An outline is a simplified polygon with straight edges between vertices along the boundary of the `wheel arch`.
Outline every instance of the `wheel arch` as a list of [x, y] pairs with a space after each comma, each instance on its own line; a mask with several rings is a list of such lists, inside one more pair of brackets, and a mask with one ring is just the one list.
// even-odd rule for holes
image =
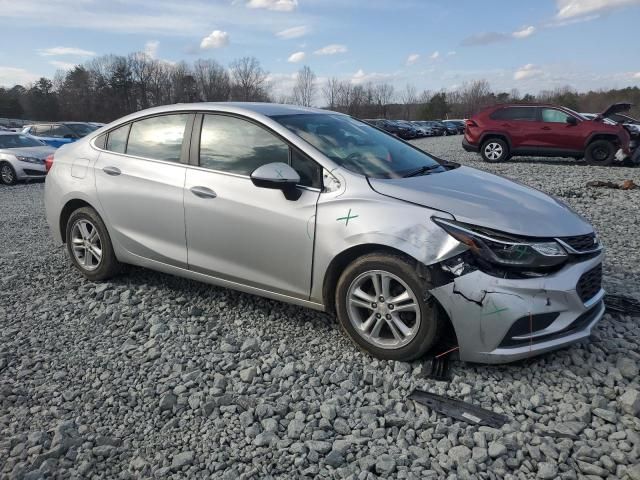
[[587, 139], [585, 144], [585, 148], [595, 141], [602, 140], [610, 141], [615, 145], [619, 145], [620, 141], [619, 137], [615, 134], [609, 133], [596, 132], [591, 134]]
[[498, 138], [504, 140], [507, 144], [510, 151], [512, 148], [512, 144], [511, 140], [510, 135], [504, 132], [498, 132], [490, 131], [486, 132], [482, 135], [478, 144], [481, 149], [482, 145], [488, 140], [492, 138]]
[[72, 213], [80, 208], [89, 207], [98, 212], [98, 211], [95, 207], [85, 200], [79, 198], [75, 198], [67, 201], [61, 210], [59, 217], [58, 227], [60, 232], [63, 244], [67, 243], [66, 242], [66, 235], [65, 235], [67, 223]]

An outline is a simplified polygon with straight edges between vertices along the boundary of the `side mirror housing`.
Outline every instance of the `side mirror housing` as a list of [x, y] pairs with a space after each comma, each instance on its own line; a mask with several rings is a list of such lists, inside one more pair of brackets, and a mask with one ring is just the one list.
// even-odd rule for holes
[[297, 200], [300, 196], [301, 192], [295, 186], [300, 183], [300, 176], [292, 167], [285, 163], [281, 162], [273, 162], [259, 167], [251, 173], [250, 177], [255, 186], [262, 188], [277, 189], [282, 190], [288, 200]]
[[577, 125], [578, 121], [575, 117], [571, 116], [568, 116], [566, 122], [567, 124], [572, 125], [572, 126]]

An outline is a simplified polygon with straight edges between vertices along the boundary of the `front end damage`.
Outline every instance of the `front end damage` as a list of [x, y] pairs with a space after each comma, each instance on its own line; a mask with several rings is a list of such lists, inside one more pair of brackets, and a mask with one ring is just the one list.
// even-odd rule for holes
[[594, 234], [556, 240], [567, 253], [566, 258], [559, 264], [542, 268], [507, 266], [485, 261], [486, 255], [481, 252], [477, 245], [469, 245], [469, 250], [428, 267], [433, 287], [428, 292], [435, 297], [449, 316], [457, 337], [460, 359], [464, 361], [495, 364], [515, 361], [563, 347], [588, 337], [596, 323], [602, 318], [605, 309], [603, 300], [602, 271], [603, 251]]

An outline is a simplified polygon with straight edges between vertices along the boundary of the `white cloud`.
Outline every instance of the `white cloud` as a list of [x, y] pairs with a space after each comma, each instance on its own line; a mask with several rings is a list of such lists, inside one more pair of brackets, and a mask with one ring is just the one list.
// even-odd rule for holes
[[68, 55], [86, 57], [94, 56], [97, 54], [95, 52], [78, 48], [72, 47], [50, 47], [52, 48], [40, 49], [37, 50], [39, 55], [44, 56], [59, 56]]
[[146, 42], [144, 51], [147, 56], [153, 59], [157, 58], [157, 53], [159, 45], [159, 41], [149, 41], [147, 42]]
[[283, 11], [287, 12], [292, 11], [296, 9], [298, 5], [298, 0], [251, 0], [246, 4], [250, 8], [261, 8], [278, 11]]
[[283, 39], [289, 39], [298, 38], [303, 36], [309, 33], [309, 28], [306, 26], [298, 26], [296, 27], [289, 28], [276, 33], [276, 36]]
[[415, 53], [413, 54], [411, 54], [407, 57], [406, 64], [407, 65], [409, 66], [414, 64], [419, 60], [420, 56], [419, 54]]
[[54, 66], [58, 69], [65, 70], [70, 70], [76, 67], [77, 64], [66, 62], [53, 60], [48, 63]]
[[434, 51], [430, 56], [431, 59], [434, 60], [438, 59], [440, 56], [440, 55], [439, 51]]
[[214, 30], [211, 34], [203, 38], [200, 45], [200, 49], [211, 49], [220, 48], [226, 46], [229, 42], [229, 36], [227, 32], [219, 30]]
[[527, 64], [515, 71], [513, 78], [518, 81], [532, 78], [537, 77], [543, 74], [543, 71], [539, 68], [532, 64]]
[[640, 79], [640, 72], [636, 72], [638, 73], [633, 74], [633, 78], [636, 79]]
[[39, 75], [30, 72], [24, 69], [12, 67], [0, 66], [0, 85], [10, 87], [17, 85], [26, 85], [36, 81], [39, 77]]
[[562, 20], [589, 15], [598, 14], [608, 10], [635, 5], [640, 5], [640, 0], [556, 0], [557, 11], [556, 18]]
[[351, 83], [356, 84], [361, 84], [369, 82], [375, 82], [390, 79], [397, 76], [397, 73], [376, 73], [378, 72], [365, 73], [363, 69], [359, 69], [351, 78]]
[[520, 29], [522, 30], [514, 31], [512, 34], [513, 37], [518, 38], [525, 38], [530, 36], [535, 33], [536, 29], [534, 26], [527, 26]]
[[315, 51], [314, 54], [319, 55], [333, 55], [342, 53], [346, 53], [348, 50], [345, 45], [337, 44], [331, 44]]
[[289, 56], [287, 61], [290, 63], [296, 63], [304, 60], [306, 56], [305, 52], [299, 51], [301, 52], [296, 52], [292, 54]]
[[457, 52], [455, 51], [451, 51], [447, 52], [448, 57], [449, 56], [453, 56], [456, 55]]

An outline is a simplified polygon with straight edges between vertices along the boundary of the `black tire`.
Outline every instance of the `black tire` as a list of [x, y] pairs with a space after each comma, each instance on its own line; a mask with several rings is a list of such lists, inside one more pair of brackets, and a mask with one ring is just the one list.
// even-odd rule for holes
[[[336, 310], [338, 319], [342, 328], [358, 347], [376, 357], [382, 359], [402, 361], [411, 361], [422, 356], [436, 344], [441, 336], [445, 323], [444, 314], [434, 298], [427, 293], [426, 281], [419, 276], [415, 261], [411, 261], [400, 255], [379, 252], [365, 255], [355, 260], [344, 270], [339, 279], [336, 288]], [[380, 271], [391, 274], [404, 282], [413, 293], [420, 315], [420, 322], [416, 331], [404, 345], [384, 348], [369, 341], [358, 332], [350, 317], [349, 310], [348, 294], [350, 287], [367, 273], [374, 271]], [[386, 332], [391, 336], [390, 322], [382, 321], [381, 332]], [[367, 315], [370, 308], [353, 307], [362, 312], [363, 317]], [[389, 303], [379, 302], [393, 314]], [[407, 326], [413, 329], [417, 323], [415, 314], [413, 325], [407, 322]], [[397, 287], [404, 288], [403, 285], [391, 283], [390, 288]]]
[[0, 162], [0, 183], [7, 185], [15, 185], [17, 182], [17, 175], [13, 167], [10, 163], [6, 162]]
[[[88, 279], [94, 281], [106, 280], [117, 274], [120, 270], [121, 266], [116, 257], [113, 248], [107, 229], [104, 223], [97, 212], [92, 207], [83, 207], [74, 211], [70, 216], [67, 222], [66, 229], [66, 244], [70, 259], [74, 266]], [[89, 224], [96, 229], [101, 253], [101, 257], [94, 267], [90, 268], [81, 263], [80, 259], [73, 249], [74, 226], [82, 221]], [[83, 255], [87, 256], [87, 250], [85, 247]], [[91, 257], [95, 260], [95, 256]]]
[[588, 165], [603, 166], [608, 166], [612, 164], [615, 159], [616, 147], [613, 143], [607, 140], [596, 140], [588, 145], [585, 151], [585, 160]]
[[506, 141], [500, 138], [490, 138], [483, 142], [480, 153], [484, 161], [491, 163], [496, 163], [507, 160], [509, 157], [509, 147]]

